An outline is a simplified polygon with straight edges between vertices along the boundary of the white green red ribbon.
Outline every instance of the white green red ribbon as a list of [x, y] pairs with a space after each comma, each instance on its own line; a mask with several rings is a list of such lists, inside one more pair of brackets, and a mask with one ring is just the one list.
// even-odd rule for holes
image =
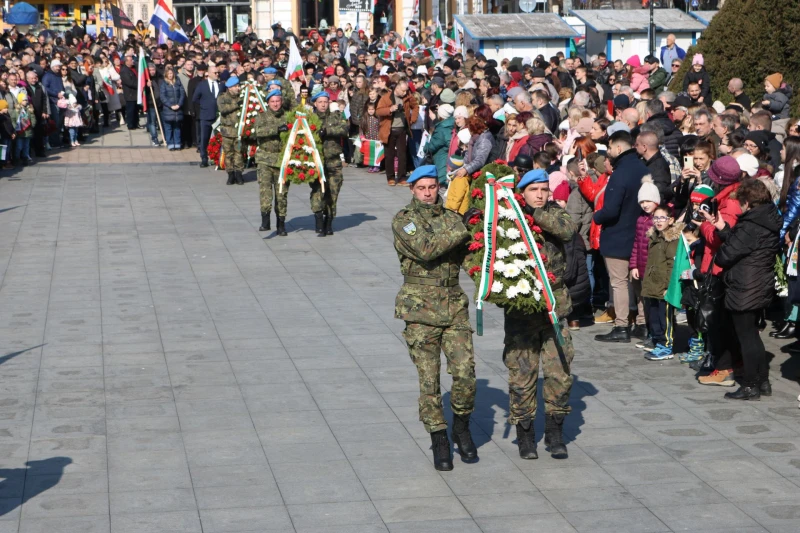
[[562, 334], [556, 308], [556, 300], [547, 277], [547, 273], [532, 232], [525, 220], [521, 207], [513, 195], [515, 177], [511, 175], [497, 179], [491, 173], [487, 173], [486, 196], [486, 209], [484, 215], [484, 256], [481, 268], [481, 274], [476, 305], [479, 315], [479, 322], [482, 327], [482, 302], [488, 298], [492, 283], [497, 243], [496, 239], [497, 227], [498, 198], [497, 191], [501, 189], [509, 189], [504, 199], [507, 207], [513, 210], [516, 216], [515, 222], [531, 258], [536, 263], [535, 273], [543, 287], [543, 293], [548, 315], [555, 332], [557, 341], [561, 347], [566, 343]]
[[301, 111], [297, 111], [295, 115], [295, 121], [289, 134], [280, 169], [279, 182], [279, 192], [282, 192], [284, 184], [286, 180], [286, 173], [291, 156], [292, 148], [298, 134], [302, 132], [312, 151], [312, 157], [318, 172], [318, 178], [323, 194], [325, 191], [325, 185], [326, 179], [324, 175], [324, 166], [315, 142], [312, 131], [306, 119], [307, 115]]

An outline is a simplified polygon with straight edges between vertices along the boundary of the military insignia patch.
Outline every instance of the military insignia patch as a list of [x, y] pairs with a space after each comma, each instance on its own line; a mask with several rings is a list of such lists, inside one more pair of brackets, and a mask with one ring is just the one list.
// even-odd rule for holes
[[403, 229], [407, 234], [412, 236], [415, 235], [417, 229], [414, 223], [412, 222], [403, 227]]

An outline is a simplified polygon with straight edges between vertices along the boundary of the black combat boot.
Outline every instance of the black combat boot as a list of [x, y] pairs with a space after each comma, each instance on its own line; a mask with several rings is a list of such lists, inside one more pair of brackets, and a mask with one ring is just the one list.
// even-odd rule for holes
[[595, 335], [595, 341], [600, 342], [623, 343], [630, 343], [630, 339], [631, 335], [628, 327], [616, 326], [607, 334]]
[[228, 179], [226, 184], [228, 185], [232, 185], [236, 183], [236, 181], [235, 172], [228, 172]]
[[[746, 386], [742, 385], [736, 391], [727, 393], [723, 396], [727, 399], [756, 401], [760, 400], [761, 395], [760, 386]], [[771, 385], [770, 387], [770, 393], [771, 391]]]
[[796, 324], [792, 322], [787, 321], [787, 326], [785, 327], [779, 332], [774, 335], [770, 334], [772, 336], [777, 339], [789, 339], [795, 337], [797, 333]]
[[315, 221], [315, 233], [320, 234], [324, 232], [323, 217], [323, 213], [321, 212], [316, 212], [314, 213]]
[[262, 221], [260, 226], [259, 231], [268, 231], [271, 229], [270, 222], [270, 212], [263, 212], [262, 211], [261, 216]]
[[760, 394], [763, 396], [772, 396], [772, 388], [768, 378], [760, 383], [759, 388]]
[[331, 215], [329, 215], [325, 227], [327, 236], [328, 235], [333, 235], [332, 224], [334, 217]]
[[458, 450], [463, 460], [474, 460], [478, 458], [477, 450], [470, 433], [469, 425], [470, 415], [454, 415], [454, 422], [452, 431], [453, 443], [458, 446]]
[[241, 185], [245, 184], [244, 183], [243, 176], [243, 171], [237, 171], [236, 174], [235, 178], [236, 184]]
[[285, 228], [285, 217], [282, 217], [278, 216], [277, 219], [277, 228], [276, 232], [278, 236], [286, 236], [288, 235]]
[[446, 429], [431, 433], [432, 448], [434, 460], [435, 469], [439, 471], [449, 471], [453, 470], [452, 458], [450, 452], [450, 444], [448, 438]]
[[565, 414], [561, 413], [556, 414], [550, 414], [546, 415], [545, 432], [545, 445], [548, 447], [552, 457], [556, 459], [566, 459], [568, 456], [567, 448], [563, 440], [563, 436], [562, 431]]
[[535, 444], [535, 432], [532, 420], [529, 419], [516, 424], [517, 441], [519, 450], [519, 454], [521, 458], [529, 460], [538, 459], [538, 455]]
[[322, 222], [321, 231], [319, 232], [317, 236], [320, 237], [326, 237], [327, 233], [328, 221], [329, 218], [327, 214], [323, 214], [322, 217]]

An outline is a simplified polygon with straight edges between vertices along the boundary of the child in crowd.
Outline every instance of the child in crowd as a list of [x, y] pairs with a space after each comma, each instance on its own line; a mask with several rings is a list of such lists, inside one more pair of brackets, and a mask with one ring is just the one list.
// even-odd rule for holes
[[635, 346], [648, 352], [653, 350], [656, 346], [652, 333], [647, 324], [648, 313], [642, 299], [642, 288], [644, 276], [648, 263], [648, 251], [650, 243], [649, 232], [653, 225], [653, 214], [660, 204], [660, 194], [651, 177], [647, 175], [642, 181], [638, 194], [638, 199], [642, 212], [637, 220], [634, 242], [629, 262], [630, 277], [637, 309], [644, 309], [644, 316], [636, 316], [637, 323], [632, 332], [632, 336], [642, 339]]
[[566, 209], [567, 205], [570, 195], [571, 191], [570, 186], [568, 181], [562, 181], [556, 188], [552, 194], [552, 198], [562, 209]]
[[81, 110], [82, 106], [78, 104], [75, 95], [70, 94], [68, 98], [61, 97], [57, 102], [57, 107], [64, 110], [64, 127], [68, 128], [71, 145], [73, 147], [81, 146], [77, 139], [78, 135], [78, 128], [83, 126], [81, 115]]
[[11, 161], [11, 155], [14, 145], [14, 139], [16, 135], [15, 130], [15, 126], [8, 103], [5, 99], [0, 99], [0, 145], [6, 146], [5, 157], [0, 157], [0, 164], [4, 164], [4, 168], [13, 168]]
[[645, 359], [659, 361], [673, 358], [673, 334], [674, 308], [664, 299], [669, 284], [678, 243], [683, 226], [682, 222], [675, 223], [670, 206], [662, 205], [655, 209], [653, 216], [653, 227], [647, 232], [649, 243], [646, 271], [642, 279], [642, 296], [645, 300], [649, 322], [650, 333], [655, 346]]
[[[376, 110], [376, 103], [372, 102], [368, 102], [366, 105], [366, 112], [363, 116], [361, 125], [361, 129], [365, 139], [373, 141], [379, 141], [379, 129], [380, 121], [375, 114]], [[371, 166], [367, 169], [369, 173], [380, 173], [380, 166]]]
[[20, 161], [25, 165], [29, 164], [31, 160], [29, 153], [30, 144], [36, 122], [33, 108], [29, 103], [28, 96], [26, 91], [20, 91], [17, 97], [17, 116], [16, 125], [15, 156], [16, 160]]
[[[469, 194], [470, 184], [472, 177], [468, 175], [452, 178], [447, 191], [447, 195], [445, 203], [445, 208], [455, 211], [462, 215], [467, 211], [469, 203]], [[458, 132], [459, 148], [449, 159], [455, 170], [463, 166], [463, 159], [467, 152], [469, 143], [471, 139], [471, 135], [468, 129], [464, 128]]]

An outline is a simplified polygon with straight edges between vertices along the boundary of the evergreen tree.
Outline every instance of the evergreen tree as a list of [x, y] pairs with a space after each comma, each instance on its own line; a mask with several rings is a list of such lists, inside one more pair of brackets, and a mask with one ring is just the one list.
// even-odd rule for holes
[[733, 99], [726, 89], [730, 78], [742, 78], [745, 91], [755, 104], [763, 99], [765, 77], [776, 72], [781, 72], [785, 82], [793, 88], [792, 110], [794, 116], [800, 109], [800, 45], [800, 2], [783, 0], [727, 0], [695, 45], [688, 50], [685, 60], [670, 86], [671, 91], [678, 92], [683, 91], [683, 78], [691, 67], [692, 57], [697, 53], [703, 54], [705, 67], [711, 79], [712, 98], [727, 103]]

